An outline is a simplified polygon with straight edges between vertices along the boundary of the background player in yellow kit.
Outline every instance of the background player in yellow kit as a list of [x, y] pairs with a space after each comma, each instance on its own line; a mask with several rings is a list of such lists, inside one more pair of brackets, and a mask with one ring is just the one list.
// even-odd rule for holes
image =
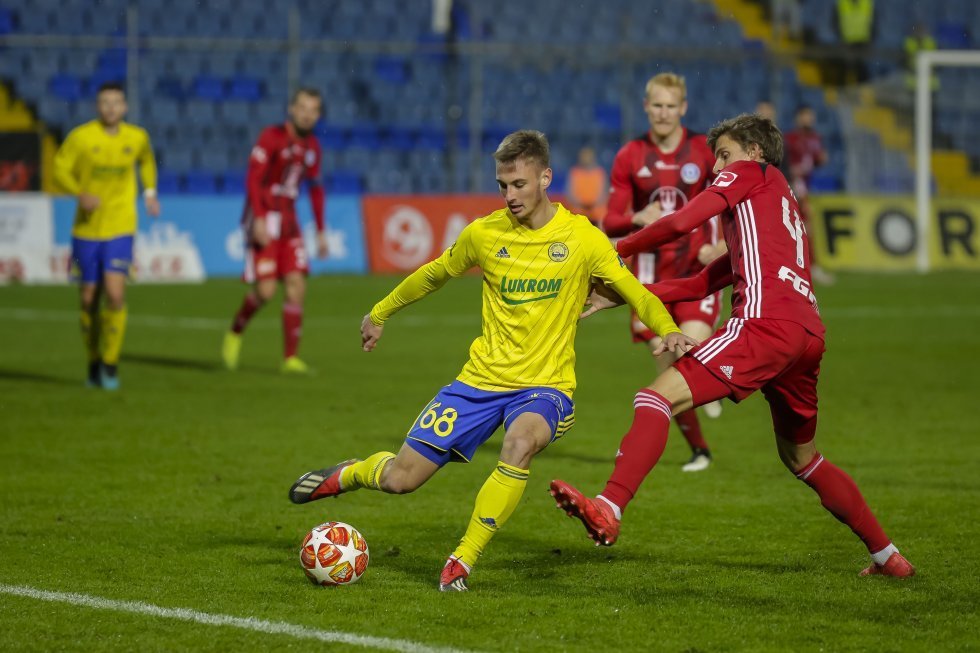
[[[115, 82], [100, 86], [96, 98], [97, 118], [72, 130], [56, 155], [54, 166], [55, 179], [62, 189], [78, 198], [72, 236], [71, 274], [80, 282], [81, 311], [80, 318], [82, 336], [88, 356], [88, 384], [115, 391], [119, 386], [117, 368], [126, 326], [125, 284], [132, 262], [133, 242], [137, 226], [135, 164], [139, 164], [147, 213], [154, 217], [160, 214], [160, 206], [156, 194], [157, 171], [150, 140], [145, 130], [122, 121], [128, 110], [124, 88]], [[105, 306], [100, 310], [100, 299], [105, 296]]]
[[402, 308], [438, 289], [448, 280], [478, 265], [483, 271], [482, 335], [472, 343], [469, 359], [454, 382], [444, 388], [422, 409], [398, 454], [385, 451], [303, 475], [290, 489], [290, 499], [298, 504], [366, 487], [398, 495], [416, 490], [447, 462], [468, 462], [478, 447], [502, 425], [506, 429], [499, 462], [477, 496], [474, 511], [462, 540], [443, 568], [440, 580], [441, 591], [464, 591], [469, 572], [489, 541], [514, 511], [526, 486], [531, 458], [572, 427], [574, 420], [572, 397], [575, 388], [574, 343], [579, 315], [595, 278], [612, 287], [636, 310], [641, 319], [665, 338], [661, 350], [684, 352], [697, 342], [681, 333], [660, 301], [645, 289], [627, 269], [603, 233], [581, 216], [548, 201], [547, 191], [552, 179], [548, 141], [539, 131], [517, 131], [505, 137], [495, 153], [497, 185], [508, 206], [473, 222], [462, 231], [457, 241], [436, 260], [416, 270], [365, 316], [361, 328], [363, 350], [371, 351], [380, 339], [385, 321]]

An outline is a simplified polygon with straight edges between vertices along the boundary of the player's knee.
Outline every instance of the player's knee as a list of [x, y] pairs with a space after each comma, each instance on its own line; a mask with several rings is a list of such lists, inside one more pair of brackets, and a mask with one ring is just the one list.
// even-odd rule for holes
[[125, 305], [125, 296], [123, 292], [108, 292], [106, 296], [106, 303], [109, 309], [116, 311], [122, 309]]
[[501, 461], [520, 467], [525, 467], [533, 456], [543, 448], [540, 435], [528, 430], [509, 433], [505, 436], [501, 452]]

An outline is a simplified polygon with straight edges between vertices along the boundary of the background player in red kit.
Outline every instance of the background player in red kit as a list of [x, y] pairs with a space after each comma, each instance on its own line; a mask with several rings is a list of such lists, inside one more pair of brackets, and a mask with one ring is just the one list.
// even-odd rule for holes
[[281, 370], [286, 373], [307, 373], [309, 367], [296, 356], [300, 340], [306, 284], [309, 264], [295, 206], [300, 182], [305, 179], [309, 184], [309, 194], [317, 231], [317, 255], [323, 259], [328, 253], [324, 216], [325, 194], [320, 181], [321, 149], [312, 131], [322, 113], [322, 98], [317, 90], [302, 87], [294, 93], [289, 106], [289, 120], [284, 124], [267, 127], [261, 134], [251, 154], [247, 177], [247, 199], [242, 221], [247, 243], [244, 280], [253, 285], [235, 316], [231, 329], [225, 336], [222, 352], [225, 367], [234, 370], [238, 367], [241, 345], [241, 335], [251, 318], [275, 294], [278, 282], [282, 281], [285, 289], [282, 317], [284, 341], [284, 358]]
[[[617, 154], [613, 164], [609, 203], [602, 227], [611, 238], [624, 236], [680, 209], [706, 187], [711, 177], [714, 158], [703, 135], [689, 132], [680, 122], [687, 110], [685, 78], [672, 73], [660, 73], [647, 81], [643, 105], [651, 130], [624, 145]], [[632, 260], [634, 274], [644, 284], [670, 279], [692, 276], [725, 251], [716, 220], [711, 220], [674, 241], [654, 249], [638, 251]], [[720, 309], [720, 294], [713, 294], [695, 301], [671, 303], [667, 308], [683, 333], [700, 341], [707, 339], [715, 329]], [[675, 414], [675, 420], [692, 450], [692, 457], [683, 467], [683, 471], [701, 471], [710, 465], [711, 455], [695, 410]], [[659, 346], [660, 338], [634, 316], [630, 316], [634, 342], [646, 342], [653, 351]], [[660, 374], [678, 358], [676, 354], [666, 353], [654, 358]], [[705, 407], [709, 416], [716, 417], [720, 412], [720, 402], [713, 402]]]
[[[813, 108], [807, 105], [802, 105], [797, 108], [794, 119], [794, 129], [786, 133], [786, 159], [788, 167], [790, 184], [795, 194], [804, 224], [808, 226], [810, 215], [809, 192], [810, 182], [815, 168], [824, 164], [828, 158], [820, 134], [815, 130], [816, 116]], [[834, 283], [834, 277], [816, 264], [812, 241], [810, 241], [811, 275], [816, 283], [829, 284]]]
[[[560, 507], [581, 520], [596, 543], [610, 545], [617, 540], [622, 512], [664, 451], [672, 411], [685, 410], [726, 396], [738, 402], [760, 388], [770, 406], [779, 455], [785, 466], [819, 495], [823, 506], [855, 533], [866, 544], [873, 562], [861, 575], [912, 576], [916, 572], [886, 536], [851, 477], [818, 454], [814, 442], [817, 417], [817, 380], [824, 347], [824, 329], [811, 286], [807, 237], [796, 202], [784, 176], [773, 163], [782, 159], [782, 136], [772, 122], [757, 115], [743, 115], [720, 123], [709, 132], [708, 142], [716, 153], [716, 177], [709, 189], [677, 213], [619, 242], [617, 249], [624, 256], [677, 238], [721, 212], [728, 252], [695, 277], [658, 283], [650, 289], [666, 302], [705, 296], [727, 285], [734, 285], [731, 319], [714, 336], [691, 351], [634, 398], [634, 422], [620, 444], [613, 473], [601, 495], [591, 500], [566, 482], [554, 480], [550, 488]], [[616, 303], [599, 295], [587, 314]]]

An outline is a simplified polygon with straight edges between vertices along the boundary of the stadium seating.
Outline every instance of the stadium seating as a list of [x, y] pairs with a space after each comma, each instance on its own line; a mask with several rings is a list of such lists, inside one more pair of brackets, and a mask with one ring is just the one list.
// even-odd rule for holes
[[[326, 117], [316, 131], [325, 149], [325, 170], [330, 188], [428, 192], [469, 189], [473, 161], [493, 150], [506, 132], [518, 127], [542, 128], [553, 140], [554, 161], [559, 173], [572, 163], [580, 146], [591, 143], [607, 167], [624, 139], [647, 128], [640, 104], [645, 79], [661, 70], [675, 70], [688, 77], [690, 109], [685, 123], [701, 132], [723, 115], [752, 109], [760, 99], [771, 99], [779, 107], [779, 124], [790, 125], [794, 107], [805, 102], [816, 108], [818, 129], [835, 147], [843, 144], [837, 113], [826, 106], [821, 91], [801, 85], [793, 68], [768, 62], [758, 42], [746, 40], [737, 23], [718, 17], [712, 3], [690, 0], [650, 3], [621, 0], [581, 0], [571, 12], [563, 0], [488, 5], [474, 0], [458, 0], [453, 7], [458, 39], [465, 43], [484, 42], [492, 46], [480, 59], [481, 102], [471, 103], [475, 72], [468, 55], [453, 57], [430, 48], [446, 39], [431, 32], [429, 2], [393, 3], [388, 0], [298, 0], [301, 80], [325, 92]], [[270, 21], [266, 4], [258, 0], [203, 0], [193, 3], [141, 0], [136, 18], [142, 36], [200, 37], [199, 46], [176, 49], [142, 48], [139, 53], [139, 100], [134, 112], [153, 137], [164, 170], [175, 175], [177, 189], [229, 190], [244, 170], [251, 143], [262, 126], [283, 120], [288, 90], [287, 57], [270, 43], [289, 37], [286, 16]], [[64, 131], [91, 116], [90, 98], [100, 82], [122, 79], [127, 74], [127, 51], [116, 45], [99, 50], [79, 48], [6, 48], [0, 60], [0, 74], [12, 82], [18, 95], [34, 104], [42, 119]], [[98, 5], [57, 0], [6, 0], [0, 12], [0, 33], [124, 36], [132, 5], [128, 0], [101, 0]], [[980, 35], [980, 4], [970, 0], [938, 0], [929, 4], [898, 0], [902, 10], [876, 12], [876, 46], [897, 49], [915, 21], [925, 20], [943, 46], [973, 46]], [[818, 43], [836, 43], [832, 22], [834, 0], [807, 1], [807, 27]], [[540, 58], [498, 47], [526, 43], [538, 25], [548, 25], [554, 55]], [[955, 77], [961, 98], [941, 98], [953, 110], [957, 101], [978, 102], [978, 71], [943, 71], [939, 80]], [[846, 156], [835, 149], [817, 179], [822, 188], [842, 188]], [[614, 56], [616, 46], [654, 45], [679, 52], [649, 60]], [[949, 142], [976, 153], [973, 125], [958, 112]], [[208, 46], [207, 38], [244, 38], [241, 49]], [[496, 190], [489, 169], [477, 190]], [[374, 49], [342, 47], [352, 40], [375, 44]], [[594, 57], [582, 58], [581, 48], [596, 45]], [[874, 70], [891, 73], [895, 65], [883, 61]], [[896, 177], [889, 172], [881, 185], [893, 188]], [[702, 49], [698, 59], [691, 59], [691, 43]], [[200, 176], [211, 174], [213, 184], [202, 183]], [[471, 118], [481, 127], [470, 135]]]

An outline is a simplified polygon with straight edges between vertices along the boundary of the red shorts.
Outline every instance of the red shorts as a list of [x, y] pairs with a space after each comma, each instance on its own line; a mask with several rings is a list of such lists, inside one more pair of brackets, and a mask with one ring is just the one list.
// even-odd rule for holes
[[299, 272], [305, 275], [309, 273], [309, 263], [304, 241], [301, 236], [288, 239], [278, 239], [272, 240], [264, 247], [250, 246], [246, 249], [244, 281], [252, 283], [258, 280], [280, 279], [293, 272]]
[[815, 432], [817, 412], [817, 383], [821, 358], [825, 350], [824, 341], [796, 323], [784, 320], [731, 318], [714, 336], [678, 360], [673, 366], [684, 377], [691, 391], [695, 406], [726, 397], [738, 402], [760, 389], [768, 402], [777, 436], [801, 445], [811, 441]]
[[[712, 328], [716, 326], [721, 310], [721, 303], [722, 293], [719, 292], [697, 301], [669, 303], [664, 305], [678, 326], [689, 321], [697, 321], [705, 323]], [[647, 327], [634, 312], [631, 316], [631, 326], [633, 342], [648, 342], [658, 336], [655, 332]]]

